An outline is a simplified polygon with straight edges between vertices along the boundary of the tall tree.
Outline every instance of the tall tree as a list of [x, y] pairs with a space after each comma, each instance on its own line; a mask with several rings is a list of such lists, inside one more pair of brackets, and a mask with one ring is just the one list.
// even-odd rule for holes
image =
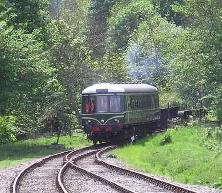
[[186, 32], [176, 41], [174, 43], [172, 48], [177, 52], [173, 60], [171, 68], [173, 72], [171, 76], [176, 76], [177, 82], [180, 86], [177, 91], [184, 91], [183, 96], [187, 96], [187, 101], [192, 97], [192, 105], [194, 105], [210, 107], [210, 100], [214, 105], [218, 112], [221, 111], [220, 93], [222, 80], [221, 73], [221, 62], [222, 54], [221, 50], [222, 46], [221, 35], [222, 27], [221, 16], [222, 5], [220, 1], [216, 0], [193, 0], [189, 1], [186, 1], [185, 5], [176, 7], [175, 8], [186, 17], [190, 26], [186, 28]]
[[161, 17], [166, 18], [169, 22], [173, 22], [177, 25], [184, 25], [186, 23], [185, 19], [181, 13], [177, 12], [173, 9], [174, 5], [182, 5], [184, 4], [186, 0], [152, 0], [152, 2], [154, 5], [157, 11], [161, 16]]
[[154, 10], [153, 6], [150, 2], [150, 1], [141, 0], [137, 1], [133, 1], [129, 3], [128, 2], [126, 6], [124, 5], [116, 14], [116, 6], [113, 7], [115, 8], [111, 11], [111, 15], [109, 19], [107, 45], [107, 50], [111, 52], [116, 52], [116, 53], [125, 51], [127, 49], [128, 43], [129, 40], [132, 34], [138, 27], [140, 23], [148, 18], [152, 17], [153, 14], [154, 16]]
[[88, 12], [89, 29], [88, 40], [88, 44], [93, 53], [92, 56], [95, 58], [102, 58], [105, 53], [105, 44], [107, 29], [107, 22], [112, 5], [115, 3], [115, 0], [91, 0]]

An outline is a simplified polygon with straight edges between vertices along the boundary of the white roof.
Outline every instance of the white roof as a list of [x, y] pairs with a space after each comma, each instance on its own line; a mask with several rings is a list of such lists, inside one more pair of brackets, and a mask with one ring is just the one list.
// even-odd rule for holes
[[106, 91], [106, 93], [142, 93], [153, 92], [157, 92], [157, 88], [153, 86], [146, 84], [117, 84], [105, 83], [101, 83], [99, 84], [95, 84], [89, 87], [88, 87], [82, 91], [82, 94], [93, 94]]

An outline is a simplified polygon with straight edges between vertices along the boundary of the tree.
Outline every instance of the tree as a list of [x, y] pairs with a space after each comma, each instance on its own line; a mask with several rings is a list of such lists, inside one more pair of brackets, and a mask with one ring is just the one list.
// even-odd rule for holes
[[174, 10], [174, 5], [182, 5], [184, 4], [186, 0], [152, 0], [152, 2], [154, 5], [157, 11], [161, 16], [162, 18], [166, 18], [168, 22], [173, 22], [177, 25], [183, 25], [187, 22], [181, 13]]
[[105, 44], [107, 29], [107, 22], [108, 18], [111, 8], [115, 2], [115, 0], [91, 0], [88, 12], [88, 24], [89, 28], [88, 39], [88, 43], [89, 47], [92, 51], [92, 54], [93, 58], [102, 58], [105, 53]]
[[95, 62], [94, 63], [94, 67], [97, 73], [96, 74], [97, 80], [100, 82], [106, 82], [119, 83], [128, 82], [130, 79], [128, 75], [126, 66], [125, 61], [124, 54], [120, 53], [106, 53], [103, 58]]
[[[209, 99], [213, 103], [216, 109], [221, 109], [219, 100], [219, 92], [222, 79], [221, 74], [222, 56], [221, 47], [222, 49], [221, 36], [222, 25], [221, 18], [221, 14], [222, 6], [219, 0], [214, 0], [209, 1], [205, 0], [204, 1], [198, 0], [190, 0], [192, 1], [187, 1], [185, 5], [176, 7], [175, 8], [186, 17], [190, 24], [189, 28], [187, 28], [187, 33], [179, 40], [181, 41], [179, 50], [175, 59], [181, 64], [183, 63], [183, 65], [178, 65], [178, 69], [184, 69], [183, 73], [179, 73], [186, 78], [183, 82], [190, 82], [189, 87], [194, 89], [193, 95], [195, 99], [200, 105], [204, 105], [204, 99], [207, 103], [207, 107], [210, 107]], [[186, 68], [180, 68], [185, 65], [186, 63]], [[188, 80], [195, 80], [193, 83]], [[184, 84], [180, 86], [184, 88]]]
[[26, 33], [32, 33], [35, 29], [40, 29], [44, 30], [47, 24], [46, 15], [42, 12], [46, 12], [48, 5], [48, 1], [46, 0], [27, 0], [23, 1], [17, 0], [13, 0], [9, 1], [6, 1], [7, 4], [9, 9], [7, 19], [6, 21], [8, 26], [12, 26], [15, 30], [19, 29], [23, 29]]
[[116, 53], [125, 51], [127, 49], [128, 43], [129, 40], [132, 34], [138, 27], [140, 23], [141, 22], [151, 17], [155, 14], [153, 5], [148, 1], [142, 0], [133, 1], [122, 8], [118, 13], [114, 12], [116, 9], [113, 10], [109, 19], [108, 31], [107, 46], [107, 50], [110, 52], [116, 52]]
[[51, 27], [53, 40], [53, 46], [50, 50], [49, 54], [49, 58], [52, 64], [56, 69], [56, 77], [59, 83], [62, 87], [62, 97], [58, 96], [61, 101], [53, 101], [53, 103], [58, 103], [58, 105], [52, 105], [54, 106], [68, 116], [74, 114], [78, 119], [79, 114], [80, 98], [80, 94], [82, 90], [88, 82], [92, 80], [92, 69], [90, 66], [90, 54], [88, 48], [84, 45], [86, 45], [86, 38], [83, 36], [80, 37], [78, 33], [75, 33], [76, 28], [68, 25], [62, 21], [55, 21]]
[[1, 69], [0, 67], [1, 80], [0, 84], [1, 88], [1, 115], [13, 115], [17, 117], [17, 122], [19, 125], [23, 125], [24, 130], [29, 129], [34, 127], [36, 128], [38, 124], [38, 118], [41, 113], [42, 107], [42, 98], [43, 96], [41, 90], [46, 84], [51, 75], [53, 69], [51, 68], [49, 63], [46, 57], [43, 53], [42, 45], [34, 39], [34, 37], [30, 34], [25, 34], [21, 31], [14, 31], [2, 30], [0, 37], [0, 46], [1, 54], [0, 52]]

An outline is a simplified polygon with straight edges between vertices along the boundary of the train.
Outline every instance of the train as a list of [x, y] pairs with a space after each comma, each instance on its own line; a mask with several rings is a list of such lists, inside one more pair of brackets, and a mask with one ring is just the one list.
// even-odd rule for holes
[[95, 144], [98, 142], [111, 142], [127, 140], [132, 140], [144, 136], [157, 130], [166, 129], [166, 121], [161, 114], [161, 110], [159, 104], [159, 94], [156, 87], [146, 84], [123, 84], [101, 83], [98, 84], [95, 84], [86, 88], [82, 92], [82, 107], [81, 112], [82, 128], [87, 135], [88, 138]]

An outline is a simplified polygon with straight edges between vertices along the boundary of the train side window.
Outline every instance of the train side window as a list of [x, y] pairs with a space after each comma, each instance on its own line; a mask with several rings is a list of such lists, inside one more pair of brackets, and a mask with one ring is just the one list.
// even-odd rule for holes
[[155, 94], [154, 97], [155, 108], [159, 108], [159, 98], [158, 94]]
[[141, 102], [142, 104], [141, 108], [146, 109], [148, 108], [147, 96], [145, 95], [141, 97]]
[[155, 108], [154, 95], [151, 95], [151, 109], [154, 109]]
[[152, 108], [152, 103], [151, 96], [149, 94], [147, 97], [147, 108], [150, 109]]
[[137, 96], [130, 96], [129, 99], [129, 109], [134, 110], [136, 110], [138, 107], [138, 101]]
[[148, 109], [149, 107], [149, 96], [147, 94], [145, 97], [145, 108]]
[[131, 96], [127, 96], [126, 98], [127, 102], [127, 109], [130, 110], [132, 109]]

